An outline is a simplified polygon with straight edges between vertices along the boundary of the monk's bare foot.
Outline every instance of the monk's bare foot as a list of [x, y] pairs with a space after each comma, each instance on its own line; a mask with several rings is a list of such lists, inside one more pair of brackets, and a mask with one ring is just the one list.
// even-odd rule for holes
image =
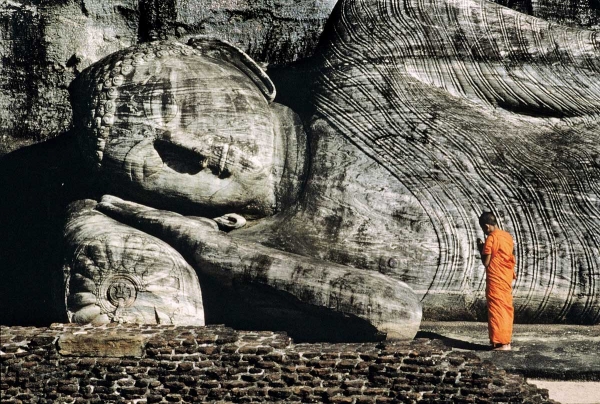
[[511, 349], [511, 344], [498, 344], [494, 346], [493, 350], [496, 351], [510, 351]]

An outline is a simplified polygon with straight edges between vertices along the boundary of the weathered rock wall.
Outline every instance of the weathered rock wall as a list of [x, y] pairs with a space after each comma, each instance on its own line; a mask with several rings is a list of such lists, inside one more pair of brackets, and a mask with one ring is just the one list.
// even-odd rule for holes
[[600, 22], [600, 3], [596, 0], [496, 0], [491, 0], [497, 3], [514, 9], [521, 12], [541, 18], [567, 25], [586, 27], [594, 29], [598, 29]]
[[265, 64], [285, 64], [310, 56], [315, 48], [328, 16], [335, 4], [335, 0], [280, 1], [276, 3], [265, 0], [232, 0], [228, 1], [202, 0], [169, 1], [151, 0], [94, 0], [76, 1], [18, 2], [0, 1], [0, 52], [2, 59], [0, 74], [0, 156], [18, 148], [54, 137], [69, 127], [71, 120], [71, 109], [66, 88], [79, 72], [102, 57], [133, 44], [159, 38], [185, 38], [191, 35], [211, 35], [230, 42], [245, 51], [256, 60]]
[[[13, 1], [4, 0], [0, 4], [0, 53], [2, 57], [0, 72], [0, 156], [18, 148], [53, 137], [70, 126], [71, 112], [66, 87], [78, 72], [103, 56], [137, 42], [160, 38], [183, 38], [190, 35], [215, 35], [238, 46], [260, 62], [274, 64], [285, 64], [311, 56], [322, 33], [325, 23], [335, 4], [335, 0], [270, 1], [264, 0], [199, 0], [165, 1], [157, 0]], [[568, 25], [597, 28], [600, 21], [600, 4], [592, 0], [493, 0], [497, 3], [527, 14]]]
[[64, 402], [103, 402], [125, 400], [129, 402], [144, 400], [148, 402], [293, 402], [360, 403], [367, 404], [401, 402], [410, 403], [439, 402], [490, 403], [494, 402], [551, 403], [547, 391], [525, 383], [521, 376], [507, 374], [469, 352], [453, 351], [441, 344], [423, 338], [409, 343], [363, 344], [294, 344], [283, 334], [267, 332], [240, 332], [222, 327], [118, 326], [99, 328], [57, 325], [47, 328], [1, 327], [2, 343], [0, 358], [0, 392], [4, 401], [13, 402], [37, 399]]
[[143, 40], [178, 37], [198, 34], [216, 36], [237, 46], [246, 52], [254, 59], [261, 62], [278, 64], [292, 62], [310, 56], [318, 41], [326, 21], [337, 0], [282, 0], [278, 1], [260, 0], [227, 0], [223, 1], [211, 0], [145, 0], [141, 2], [144, 12], [142, 23], [147, 25], [141, 34]]
[[[55, 81], [54, 67], [43, 69], [40, 62], [44, 57], [41, 45], [42, 39], [39, 28], [41, 21], [37, 8], [10, 4], [5, 4], [0, 11], [0, 53], [2, 57], [2, 63], [0, 67], [0, 87], [2, 94], [0, 98], [0, 153], [4, 153], [40, 139], [44, 136], [65, 126], [70, 119], [69, 114], [54, 108], [54, 115], [46, 127], [42, 130], [38, 116], [44, 109], [35, 105], [49, 105], [48, 99], [44, 101], [41, 89], [49, 86], [58, 91]], [[65, 91], [56, 101], [66, 107]], [[44, 69], [46, 74], [45, 80], [41, 75]]]
[[138, 13], [136, 1], [119, 1], [49, 2], [34, 6], [7, 1], [0, 4], [0, 22], [2, 65], [0, 69], [0, 86], [2, 93], [0, 100], [0, 155], [25, 145], [55, 137], [69, 127], [72, 116], [67, 89], [68, 85], [79, 71], [101, 57], [137, 42]]

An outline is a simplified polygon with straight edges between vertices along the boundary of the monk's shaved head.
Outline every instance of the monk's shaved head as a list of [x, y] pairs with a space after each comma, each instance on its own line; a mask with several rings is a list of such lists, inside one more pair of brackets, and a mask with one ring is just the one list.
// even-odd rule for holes
[[492, 212], [483, 212], [479, 218], [479, 223], [482, 227], [487, 224], [488, 225], [497, 226], [497, 220], [495, 216]]

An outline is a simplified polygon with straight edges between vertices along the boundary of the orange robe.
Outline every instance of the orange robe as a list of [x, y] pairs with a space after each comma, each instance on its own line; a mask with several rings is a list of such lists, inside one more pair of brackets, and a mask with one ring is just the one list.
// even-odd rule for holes
[[491, 260], [489, 265], [486, 270], [486, 295], [488, 311], [488, 325], [489, 337], [492, 344], [507, 344], [511, 343], [514, 316], [514, 312], [512, 294], [512, 281], [517, 278], [514, 270], [516, 261], [513, 252], [514, 243], [510, 234], [500, 229], [495, 229], [486, 239], [482, 254], [491, 256]]

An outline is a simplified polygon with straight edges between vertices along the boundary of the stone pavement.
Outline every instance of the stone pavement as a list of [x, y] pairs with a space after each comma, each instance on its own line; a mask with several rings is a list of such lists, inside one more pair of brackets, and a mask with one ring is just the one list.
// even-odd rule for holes
[[266, 402], [285, 402], [375, 404], [393, 403], [424, 404], [442, 403], [487, 404], [513, 403], [552, 404], [547, 391], [526, 383], [521, 375], [508, 373], [481, 359], [473, 352], [450, 348], [437, 339], [419, 338], [409, 342], [353, 343], [314, 343], [294, 344], [284, 333], [237, 331], [222, 326], [192, 327], [119, 325], [115, 324], [99, 327], [56, 324], [48, 328], [18, 327], [0, 327], [0, 401], [8, 403], [81, 403]]
[[[87, 403], [124, 402], [247, 402], [380, 403], [460, 403], [483, 404], [510, 403], [553, 403], [551, 387], [528, 385], [524, 379], [552, 379], [562, 381], [561, 389], [572, 388], [563, 403], [600, 404], [600, 391], [593, 390], [600, 380], [600, 326], [542, 325], [515, 325], [513, 352], [489, 352], [486, 323], [424, 322], [416, 339], [412, 342], [350, 343], [294, 343], [283, 333], [236, 331], [223, 326], [192, 327], [117, 325], [98, 327], [58, 324], [45, 328], [0, 326], [0, 402], [78, 402]], [[581, 386], [574, 380], [585, 381]]]
[[463, 322], [423, 322], [417, 337], [440, 339], [444, 344], [457, 350], [468, 350], [476, 352], [481, 359], [490, 361], [500, 368], [512, 373], [519, 373], [528, 378], [536, 378], [562, 380], [600, 381], [600, 325], [588, 326], [541, 324], [518, 324], [514, 325], [512, 351], [489, 351], [487, 323]]

